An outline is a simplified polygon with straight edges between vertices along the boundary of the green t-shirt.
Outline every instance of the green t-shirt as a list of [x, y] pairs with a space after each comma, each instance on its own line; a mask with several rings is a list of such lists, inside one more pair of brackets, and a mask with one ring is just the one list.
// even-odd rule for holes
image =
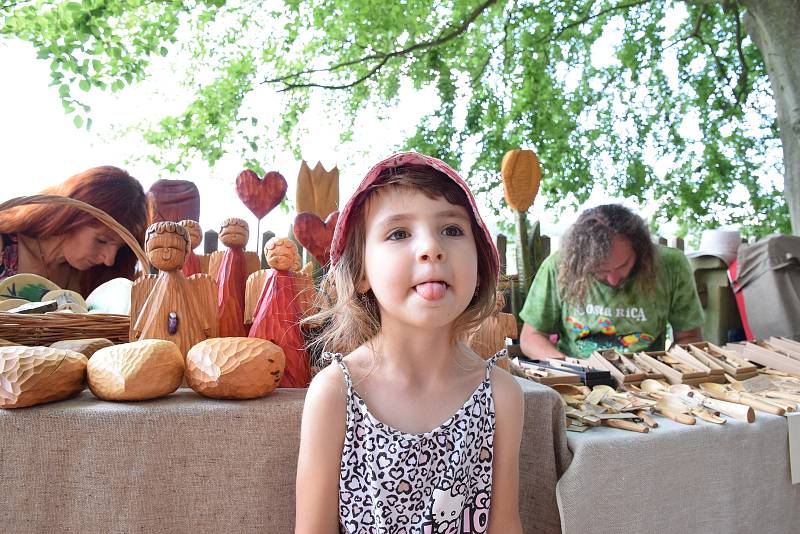
[[664, 350], [667, 324], [675, 331], [686, 331], [702, 326], [704, 321], [703, 313], [689, 264], [682, 251], [662, 246], [656, 246], [657, 281], [655, 295], [643, 295], [633, 279], [617, 290], [597, 281], [588, 291], [583, 306], [569, 305], [562, 301], [557, 281], [560, 255], [557, 251], [545, 260], [537, 273], [520, 315], [523, 321], [542, 333], [559, 334], [558, 349], [568, 355], [583, 358], [588, 357], [593, 351], [613, 348], [625, 352]]

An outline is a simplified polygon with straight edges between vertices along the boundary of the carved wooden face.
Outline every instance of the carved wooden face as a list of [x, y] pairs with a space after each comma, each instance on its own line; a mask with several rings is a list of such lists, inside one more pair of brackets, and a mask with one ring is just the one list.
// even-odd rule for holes
[[182, 227], [174, 223], [157, 223], [152, 226], [161, 225], [160, 231], [154, 231], [148, 230], [145, 247], [148, 259], [154, 267], [161, 271], [173, 271], [181, 268], [185, 260], [189, 245], [189, 241], [185, 231]]
[[191, 249], [197, 248], [202, 240], [202, 229], [197, 221], [190, 220], [186, 220], [180, 221], [179, 225], [180, 224], [188, 231]]
[[219, 236], [220, 241], [227, 247], [232, 248], [242, 248], [246, 246], [249, 238], [249, 228], [247, 222], [241, 219], [233, 218], [231, 219], [227, 219], [223, 224]]
[[300, 255], [294, 242], [287, 238], [272, 238], [266, 243], [264, 252], [268, 265], [275, 270], [284, 271], [293, 270], [295, 271], [300, 269]]

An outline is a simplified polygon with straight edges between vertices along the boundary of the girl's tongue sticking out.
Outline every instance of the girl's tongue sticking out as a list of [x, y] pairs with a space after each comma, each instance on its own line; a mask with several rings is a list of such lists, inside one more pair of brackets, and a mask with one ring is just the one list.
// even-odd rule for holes
[[444, 297], [446, 289], [446, 284], [443, 282], [426, 282], [415, 286], [415, 288], [417, 293], [423, 298], [427, 300], [437, 300]]

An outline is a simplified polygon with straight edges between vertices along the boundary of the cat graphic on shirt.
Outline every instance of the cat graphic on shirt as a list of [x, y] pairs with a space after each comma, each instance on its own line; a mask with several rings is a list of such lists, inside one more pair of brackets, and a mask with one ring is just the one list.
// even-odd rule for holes
[[458, 492], [455, 496], [451, 493], [456, 490], [454, 486], [448, 489], [434, 489], [432, 503], [432, 517], [436, 534], [442, 534], [451, 531], [450, 527], [457, 524], [463, 511], [463, 507], [466, 496]]

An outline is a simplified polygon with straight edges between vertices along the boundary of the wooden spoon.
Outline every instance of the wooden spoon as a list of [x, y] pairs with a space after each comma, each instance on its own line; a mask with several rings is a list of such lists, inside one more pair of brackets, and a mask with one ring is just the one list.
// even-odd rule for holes
[[690, 425], [694, 425], [696, 421], [695, 417], [688, 413], [685, 405], [680, 401], [669, 395], [665, 394], [657, 403], [653, 409], [659, 413], [679, 423]]
[[778, 406], [765, 401], [761, 400], [756, 397], [734, 390], [730, 385], [711, 383], [704, 383], [700, 385], [701, 390], [709, 396], [719, 400], [738, 403], [749, 406], [757, 410], [781, 416], [785, 414], [785, 410]]

